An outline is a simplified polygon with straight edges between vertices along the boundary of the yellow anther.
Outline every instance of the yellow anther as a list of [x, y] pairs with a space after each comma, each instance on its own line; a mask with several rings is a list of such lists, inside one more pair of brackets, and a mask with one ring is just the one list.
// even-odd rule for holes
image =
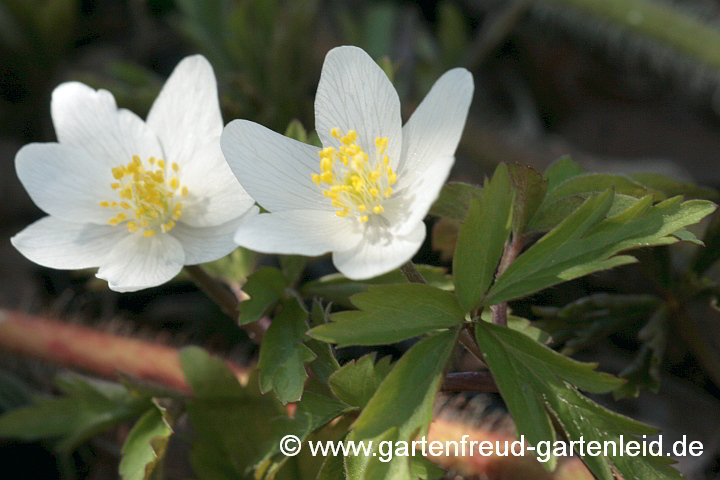
[[[180, 188], [183, 195], [189, 195], [188, 186], [181, 186], [177, 175], [171, 179], [165, 185], [165, 164], [163, 160], [152, 157], [148, 158], [145, 165], [138, 155], [133, 155], [127, 165], [122, 165], [111, 169], [113, 178], [120, 181], [109, 184], [122, 201], [104, 201], [100, 202], [101, 207], [121, 208], [132, 213], [135, 221], [128, 221], [127, 215], [123, 212], [118, 213], [107, 222], [114, 226], [127, 221], [126, 227], [131, 234], [144, 228], [143, 234], [148, 237], [154, 235], [158, 226], [161, 232], [169, 232], [175, 225], [175, 220], [182, 215], [182, 203], [175, 202], [173, 198], [174, 190]], [[171, 163], [172, 170], [178, 173], [179, 169], [178, 163]], [[157, 169], [153, 170], [153, 164]]]
[[336, 215], [342, 217], [352, 216], [358, 222], [368, 222], [371, 214], [378, 214], [384, 212], [383, 201], [392, 195], [392, 186], [397, 180], [397, 175], [392, 171], [390, 159], [386, 152], [389, 141], [387, 137], [376, 137], [374, 155], [369, 155], [356, 141], [358, 136], [356, 130], [350, 130], [345, 133], [337, 126], [329, 130], [331, 136], [340, 140], [340, 145], [336, 148], [327, 146], [317, 152], [320, 159], [320, 172], [311, 174], [312, 181], [321, 188], [324, 197], [329, 198], [333, 207], [337, 208]]

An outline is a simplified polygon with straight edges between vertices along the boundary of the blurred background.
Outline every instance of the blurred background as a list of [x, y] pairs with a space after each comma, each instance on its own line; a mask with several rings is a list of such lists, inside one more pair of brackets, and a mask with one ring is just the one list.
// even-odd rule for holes
[[[475, 75], [475, 97], [451, 178], [479, 184], [498, 162], [518, 162], [541, 171], [560, 156], [569, 155], [589, 170], [615, 172], [650, 171], [716, 188], [720, 185], [720, 0], [467, 0], [385, 1], [339, 0], [0, 0], [0, 308], [47, 314], [107, 330], [173, 344], [197, 343], [245, 361], [255, 352], [243, 333], [187, 281], [133, 294], [117, 295], [85, 273], [46, 270], [25, 259], [12, 248], [8, 238], [44, 214], [32, 203], [15, 176], [14, 155], [24, 143], [55, 141], [50, 115], [50, 93], [61, 81], [76, 80], [113, 92], [119, 105], [145, 116], [164, 81], [180, 59], [191, 53], [203, 53], [215, 67], [225, 121], [243, 117], [283, 133], [294, 118], [310, 130], [314, 128], [313, 99], [324, 55], [332, 47], [345, 44], [359, 45], [382, 64], [397, 86], [406, 119], [439, 76], [450, 67], [465, 66]], [[679, 435], [692, 434], [707, 446], [703, 457], [683, 460], [681, 467], [689, 478], [720, 479], [720, 317], [711, 308], [691, 312], [704, 339], [705, 360], [680, 340], [669, 342], [662, 366], [664, 382], [659, 394], [643, 393], [639, 399], [613, 403], [615, 409]], [[1, 478], [116, 478], [117, 447], [112, 439], [100, 439], [60, 465], [43, 446], [0, 442], [0, 466], [22, 465], [22, 475], [3, 472]], [[594, 292], [641, 293], [653, 289], [644, 272], [630, 268], [574, 282], [531, 299], [533, 304], [560, 306]], [[636, 323], [587, 348], [578, 348], [579, 358], [599, 360], [609, 371], [622, 371], [639, 348]], [[49, 391], [54, 367], [0, 352], [0, 371], [38, 391]], [[430, 234], [416, 261], [450, 266], [442, 250], [453, 227], [427, 223], [436, 230], [434, 246]], [[321, 261], [304, 272], [307, 278], [329, 273], [329, 263]], [[682, 265], [682, 249], [663, 254]], [[528, 305], [513, 305], [519, 312], [530, 315]]]

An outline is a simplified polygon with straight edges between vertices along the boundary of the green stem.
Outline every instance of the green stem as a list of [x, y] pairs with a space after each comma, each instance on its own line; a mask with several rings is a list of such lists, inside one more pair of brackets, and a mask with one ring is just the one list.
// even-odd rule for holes
[[405, 277], [412, 283], [426, 284], [427, 282], [424, 278], [419, 272], [415, 266], [411, 261], [406, 262], [408, 263], [403, 264], [400, 268]]

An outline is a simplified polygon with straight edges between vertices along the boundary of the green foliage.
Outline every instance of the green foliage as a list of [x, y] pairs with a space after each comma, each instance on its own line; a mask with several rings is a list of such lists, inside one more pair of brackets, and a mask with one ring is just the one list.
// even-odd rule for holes
[[597, 195], [593, 195], [549, 233], [543, 237], [517, 259], [497, 280], [487, 295], [486, 303], [494, 304], [526, 296], [553, 285], [598, 271], [633, 262], [635, 258], [617, 254], [622, 251], [634, 248], [671, 244], [678, 241], [677, 235], [682, 231], [683, 239], [689, 239], [685, 235], [684, 227], [695, 223], [716, 209], [712, 203], [700, 200], [682, 201], [682, 197], [676, 197], [652, 206], [652, 195], [636, 200], [633, 205], [621, 212], [606, 218], [613, 203], [614, 194], [611, 189]]
[[460, 304], [466, 312], [473, 310], [482, 304], [486, 292], [492, 281], [510, 231], [513, 196], [508, 168], [502, 163], [497, 168], [491, 180], [486, 180], [483, 190], [483, 201], [472, 200], [468, 216], [460, 228], [453, 263], [456, 292]]
[[148, 398], [138, 398], [120, 385], [86, 378], [76, 374], [66, 374], [56, 378], [56, 387], [63, 393], [61, 397], [53, 398], [37, 397], [33, 399], [33, 404], [11, 410], [0, 417], [0, 438], [13, 438], [29, 441], [47, 438], [57, 438], [56, 451], [69, 454], [88, 439], [112, 426], [140, 415], [152, 405]]
[[[332, 274], [307, 282], [300, 287], [300, 292], [303, 297], [321, 297], [325, 300], [340, 305], [351, 308], [354, 306], [349, 297], [359, 293], [366, 292], [371, 285], [378, 285], [408, 283], [408, 279], [398, 269], [383, 275], [362, 281], [349, 280], [340, 274]], [[443, 290], [453, 290], [452, 276], [447, 275], [445, 268], [422, 265], [415, 265], [418, 271], [430, 285]]]
[[390, 371], [390, 357], [385, 357], [376, 363], [376, 354], [372, 353], [364, 356], [357, 360], [350, 361], [332, 375], [329, 380], [330, 387], [336, 397], [348, 405], [361, 409], [365, 407], [381, 383]]
[[193, 399], [186, 403], [186, 408], [198, 437], [192, 442], [191, 465], [198, 478], [213, 480], [233, 480], [245, 478], [246, 472], [254, 466], [252, 459], [261, 457], [270, 447], [267, 443], [268, 437], [259, 438], [256, 432], [264, 432], [275, 418], [286, 415], [284, 409], [272, 396], [260, 394], [257, 388], [257, 377], [251, 377], [244, 388], [223, 361], [212, 357], [200, 348], [188, 347], [181, 351], [180, 356], [184, 372], [193, 392]]
[[[586, 442], [590, 440], [619, 442], [621, 434], [626, 438], [655, 433], [653, 429], [605, 409], [580, 394], [577, 388], [596, 393], [604, 393], [616, 389], [623, 384], [622, 380], [603, 373], [593, 372], [597, 364], [583, 364], [563, 356], [512, 330], [480, 321], [476, 326], [476, 339], [494, 376], [499, 389], [512, 415], [518, 430], [533, 446], [544, 440], [555, 440], [556, 429], [570, 440], [578, 440], [582, 435]], [[636, 457], [630, 461], [617, 452], [608, 458], [585, 455], [583, 460], [597, 477], [604, 480], [613, 480], [612, 468], [617, 469], [624, 478], [681, 478], [677, 472], [667, 466], [667, 457]], [[556, 461], [553, 457], [548, 463], [548, 468], [553, 469]], [[557, 420], [554, 426], [552, 418]]]
[[[431, 417], [435, 396], [440, 387], [447, 362], [456, 342], [458, 328], [434, 335], [417, 343], [396, 363], [391, 371], [382, 382], [353, 425], [349, 438], [358, 441], [374, 439], [375, 448], [378, 440], [409, 441], [416, 436], [426, 434]], [[363, 460], [364, 465], [360, 466], [363, 475], [353, 475], [349, 478], [375, 480], [394, 478], [411, 478], [410, 457], [395, 456], [390, 462], [381, 462], [379, 456], [372, 456]]]
[[249, 276], [243, 288], [250, 298], [240, 304], [240, 311], [238, 321], [241, 324], [251, 323], [259, 320], [271, 311], [283, 296], [288, 281], [285, 276], [280, 270], [269, 267], [262, 267]]
[[449, 182], [443, 186], [438, 198], [433, 204], [429, 212], [430, 215], [448, 218], [460, 221], [464, 221], [467, 216], [471, 201], [472, 199], [482, 200], [482, 188], [477, 186], [461, 182]]
[[512, 215], [512, 231], [514, 236], [521, 236], [526, 230], [528, 224], [540, 206], [546, 194], [549, 182], [541, 175], [531, 168], [517, 164], [508, 166], [510, 181], [515, 193]]
[[313, 328], [308, 334], [315, 339], [337, 344], [341, 347], [351, 345], [379, 345], [397, 342], [436, 330], [453, 327], [464, 321], [464, 312], [458, 304], [453, 294], [424, 284], [397, 284], [384, 286], [371, 286], [367, 292], [358, 294], [352, 297], [352, 302], [360, 311], [347, 311], [334, 314], [330, 323]]
[[[308, 366], [314, 377], [320, 381], [327, 384], [331, 375], [341, 368], [334, 355], [331, 346], [327, 343], [312, 339], [306, 339], [305, 344], [313, 353], [317, 357]], [[322, 305], [318, 300], [314, 300], [310, 314], [310, 326], [312, 327], [327, 324], [327, 312], [323, 309]]]
[[303, 342], [307, 328], [307, 320], [308, 314], [295, 298], [282, 301], [280, 312], [275, 317], [264, 338], [261, 348], [258, 364], [260, 388], [261, 393], [267, 393], [272, 389], [283, 404], [298, 400], [302, 397], [304, 383], [307, 378], [305, 363], [312, 361], [317, 357]]
[[146, 412], [135, 424], [129, 433], [122, 448], [122, 457], [119, 467], [120, 476], [124, 480], [146, 480], [152, 478], [161, 478], [161, 466], [170, 436], [173, 432], [172, 421], [166, 409], [156, 403], [153, 407]]

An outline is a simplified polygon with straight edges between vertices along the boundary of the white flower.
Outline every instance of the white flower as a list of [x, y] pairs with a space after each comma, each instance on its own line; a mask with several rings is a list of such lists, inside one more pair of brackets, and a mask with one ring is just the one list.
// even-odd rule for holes
[[14, 246], [29, 259], [44, 266], [60, 269], [98, 268], [97, 277], [107, 280], [112, 290], [133, 291], [161, 284], [175, 276], [183, 266], [211, 261], [226, 255], [237, 247], [231, 239], [243, 214], [252, 215], [257, 207], [233, 176], [222, 155], [219, 139], [223, 127], [213, 69], [203, 56], [191, 56], [180, 62], [152, 106], [146, 122], [128, 110], [118, 109], [111, 93], [74, 82], [61, 84], [53, 92], [51, 110], [58, 143], [35, 143], [24, 146], [16, 156], [16, 172], [34, 202], [49, 215], [32, 224], [11, 239]]
[[326, 54], [315, 102], [316, 129], [324, 146], [321, 150], [280, 135], [252, 122], [237, 120], [226, 126], [221, 139], [222, 150], [232, 170], [248, 193], [270, 213], [255, 216], [242, 223], [235, 238], [238, 244], [259, 252], [308, 255], [312, 256], [332, 252], [334, 265], [350, 279], [365, 279], [393, 270], [408, 261], [418, 250], [427, 234], [423, 219], [437, 196], [454, 162], [454, 154], [463, 130], [473, 91], [472, 75], [465, 69], [451, 69], [440, 78], [406, 124], [402, 127], [399, 97], [387, 76], [363, 50], [355, 47], [338, 47]]

